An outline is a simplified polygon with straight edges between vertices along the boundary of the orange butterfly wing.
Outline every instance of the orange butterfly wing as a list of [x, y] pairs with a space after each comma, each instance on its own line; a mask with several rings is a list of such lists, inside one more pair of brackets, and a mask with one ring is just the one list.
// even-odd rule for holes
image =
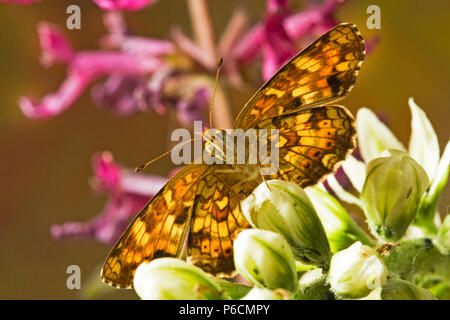
[[196, 200], [194, 206], [194, 212], [189, 234], [187, 253], [187, 261], [201, 268], [214, 276], [232, 276], [235, 270], [233, 256], [233, 242], [241, 230], [251, 227], [241, 212], [240, 201], [246, 198], [258, 185], [262, 181], [257, 166], [237, 165], [211, 165], [198, 184]]
[[202, 165], [187, 165], [161, 189], [148, 203], [131, 223], [110, 252], [102, 269], [101, 276], [103, 281], [115, 287], [126, 288], [132, 287], [134, 273], [139, 264], [145, 261], [150, 261], [159, 257], [178, 257], [181, 253], [191, 217], [197, 187], [197, 183], [205, 171], [206, 167]]
[[[302, 109], [292, 113], [264, 120], [258, 123], [256, 129], [278, 129], [278, 144], [279, 168], [277, 173], [271, 175], [267, 179], [279, 179], [294, 182], [304, 187], [316, 184], [328, 174], [335, 171], [340, 163], [356, 147], [356, 130], [353, 117], [345, 107], [334, 105], [328, 105]], [[269, 141], [274, 137], [269, 136]]]
[[253, 127], [260, 121], [296, 111], [300, 109], [333, 102], [340, 100], [352, 89], [365, 55], [364, 41], [359, 31], [355, 25], [347, 23], [343, 23], [323, 35], [287, 63], [269, 80], [263, 85], [244, 107], [235, 121], [234, 128], [241, 128], [245, 129]]

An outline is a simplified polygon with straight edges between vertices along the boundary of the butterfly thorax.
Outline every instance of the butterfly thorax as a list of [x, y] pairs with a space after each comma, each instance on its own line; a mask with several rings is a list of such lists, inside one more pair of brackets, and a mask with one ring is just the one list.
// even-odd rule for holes
[[215, 160], [215, 163], [232, 164], [257, 164], [257, 148], [258, 142], [257, 132], [254, 130], [249, 130], [245, 131], [241, 129], [234, 130], [230, 129], [226, 130], [214, 129], [208, 129], [203, 134], [203, 138], [205, 141], [205, 150], [211, 158]]

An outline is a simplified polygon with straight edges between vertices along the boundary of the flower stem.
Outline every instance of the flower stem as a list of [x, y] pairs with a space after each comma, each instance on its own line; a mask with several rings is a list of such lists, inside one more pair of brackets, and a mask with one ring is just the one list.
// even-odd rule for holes
[[192, 26], [197, 44], [203, 49], [205, 55], [206, 55], [210, 58], [208, 60], [214, 61], [214, 65], [208, 66], [213, 70], [215, 69], [216, 53], [215, 43], [214, 38], [214, 33], [206, 0], [187, 0], [191, 21]]
[[[204, 54], [209, 58], [205, 59], [208, 63], [208, 69], [215, 70], [217, 61], [217, 52], [214, 37], [214, 32], [207, 4], [207, 0], [187, 0], [191, 22], [197, 44], [202, 49]], [[224, 92], [218, 86], [217, 91], [216, 100], [214, 104], [213, 120], [214, 126], [220, 129], [232, 128], [232, 118], [229, 105]], [[209, 63], [210, 60], [213, 63]]]

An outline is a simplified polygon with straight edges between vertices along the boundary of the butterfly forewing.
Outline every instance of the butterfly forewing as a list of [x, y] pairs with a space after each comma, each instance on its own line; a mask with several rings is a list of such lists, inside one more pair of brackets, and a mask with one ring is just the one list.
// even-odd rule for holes
[[347, 23], [343, 23], [323, 35], [287, 63], [268, 81], [262, 87], [250, 100], [242, 110], [235, 121], [234, 127], [246, 129], [255, 126], [259, 121], [295, 111], [299, 109], [334, 102], [344, 97], [351, 89], [354, 84], [365, 54], [363, 38], [355, 25]]
[[191, 217], [198, 184], [197, 183], [204, 173], [206, 166], [200, 165], [189, 165], [184, 168], [163, 187], [141, 211], [128, 227], [111, 251], [102, 269], [102, 281], [117, 287], [128, 288], [132, 286], [134, 273], [140, 263], [160, 257], [178, 257], [182, 249]]

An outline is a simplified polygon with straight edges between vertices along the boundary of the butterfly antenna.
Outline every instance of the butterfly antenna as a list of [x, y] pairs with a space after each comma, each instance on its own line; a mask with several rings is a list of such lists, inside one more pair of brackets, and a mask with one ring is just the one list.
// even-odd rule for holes
[[258, 162], [258, 166], [260, 173], [261, 176], [266, 185], [270, 192], [271, 191], [272, 191], [269, 185], [268, 184], [267, 180], [265, 178], [264, 174], [262, 173], [262, 169], [260, 164]]
[[221, 56], [218, 61], [216, 75], [213, 92], [211, 100], [209, 116], [209, 123], [211, 129], [212, 127], [212, 115], [214, 104], [215, 96], [218, 83], [219, 74], [223, 63], [223, 59]]
[[198, 138], [192, 138], [180, 144], [178, 144], [168, 151], [149, 161], [135, 168], [135, 172], [140, 172], [153, 163], [167, 155], [177, 148], [178, 148]]

